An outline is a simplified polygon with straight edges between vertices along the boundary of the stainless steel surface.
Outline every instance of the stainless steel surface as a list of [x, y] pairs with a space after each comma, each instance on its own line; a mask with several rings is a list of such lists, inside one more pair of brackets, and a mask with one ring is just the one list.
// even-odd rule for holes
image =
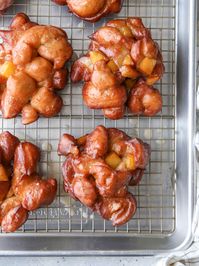
[[196, 107], [198, 112], [199, 108], [199, 85], [197, 88], [197, 92], [196, 96], [197, 94], [196, 98], [197, 96], [196, 101]]
[[[195, 174], [194, 153], [195, 115], [195, 43], [194, 27], [196, 6], [196, 1], [176, 0], [126, 0], [120, 14], [106, 18], [95, 24], [90, 24], [82, 21], [67, 13], [65, 7], [56, 6], [49, 0], [28, 0], [24, 1], [15, 1], [15, 5], [0, 19], [0, 26], [6, 27], [16, 12], [25, 12], [36, 22], [55, 25], [65, 29], [74, 49], [73, 59], [87, 50], [89, 41], [88, 36], [106, 21], [114, 17], [141, 16], [145, 24], [151, 29], [153, 37], [157, 40], [162, 50], [166, 69], [165, 77], [155, 86], [161, 90], [163, 97], [163, 110], [158, 116], [151, 118], [139, 117], [127, 114], [125, 118], [118, 121], [111, 121], [104, 119], [100, 112], [89, 110], [82, 104], [81, 89], [82, 84], [74, 85], [69, 82], [68, 87], [61, 92], [64, 102], [64, 107], [59, 117], [48, 119], [40, 119], [35, 123], [29, 126], [23, 127], [19, 117], [12, 120], [4, 120], [0, 118], [2, 130], [9, 130], [20, 137], [34, 142], [42, 148], [42, 157], [40, 168], [44, 175], [55, 176], [59, 181], [59, 188], [57, 198], [52, 206], [33, 212], [24, 226], [17, 233], [6, 235], [0, 232], [0, 255], [39, 254], [44, 255], [83, 254], [112, 254], [116, 255], [127, 254], [149, 254], [177, 249], [187, 246], [191, 240], [191, 225], [194, 197], [193, 183]], [[99, 123], [111, 127], [115, 126], [123, 130], [132, 136], [138, 136], [150, 144], [152, 148], [152, 158], [141, 184], [131, 190], [138, 200], [138, 209], [136, 214], [128, 224], [117, 228], [112, 227], [110, 223], [93, 214], [85, 207], [69, 198], [64, 192], [62, 187], [61, 168], [62, 159], [57, 156], [56, 152], [58, 140], [62, 133], [68, 132], [78, 136], [90, 131]]]

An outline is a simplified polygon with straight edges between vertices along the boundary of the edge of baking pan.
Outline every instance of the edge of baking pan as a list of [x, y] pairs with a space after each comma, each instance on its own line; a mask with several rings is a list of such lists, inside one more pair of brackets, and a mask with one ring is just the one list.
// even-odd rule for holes
[[195, 153], [194, 142], [196, 118], [196, 110], [195, 106], [196, 96], [195, 76], [196, 70], [196, 50], [195, 48], [197, 0], [192, 0], [188, 1], [184, 0], [177, 0], [178, 14], [176, 14], [176, 52], [176, 60], [177, 64], [176, 69], [176, 82], [177, 86], [176, 109], [177, 118], [176, 123], [176, 181], [175, 185], [176, 189], [176, 223], [176, 229], [173, 234], [161, 238], [154, 235], [144, 237], [131, 234], [113, 236], [106, 234], [97, 236], [93, 233], [80, 235], [73, 233], [68, 234], [46, 233], [37, 236], [34, 234], [18, 234], [18, 233], [7, 235], [2, 234], [0, 237], [0, 256], [33, 255], [47, 256], [60, 255], [152, 255], [158, 253], [170, 252], [187, 248], [191, 244], [192, 238], [192, 224], [193, 210], [195, 199], [194, 200], [195, 158]]

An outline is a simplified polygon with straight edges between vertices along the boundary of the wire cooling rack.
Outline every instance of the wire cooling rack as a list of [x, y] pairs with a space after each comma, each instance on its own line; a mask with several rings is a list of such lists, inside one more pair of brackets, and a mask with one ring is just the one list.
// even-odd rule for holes
[[[44, 24], [51, 24], [63, 28], [67, 33], [74, 50], [74, 55], [68, 66], [69, 68], [72, 61], [80, 55], [86, 52], [89, 42], [88, 36], [104, 23], [110, 19], [118, 17], [137, 16], [142, 17], [145, 25], [150, 28], [154, 39], [159, 43], [163, 55], [166, 71], [163, 78], [156, 86], [161, 92], [163, 97], [163, 105], [162, 112], [155, 117], [151, 118], [133, 116], [132, 114], [126, 114], [125, 118], [118, 121], [111, 121], [104, 118], [100, 111], [89, 110], [82, 102], [81, 90], [82, 84], [74, 85], [69, 82], [66, 88], [61, 92], [64, 102], [64, 106], [59, 116], [50, 119], [41, 118], [36, 122], [28, 126], [22, 126], [20, 117], [10, 120], [0, 119], [1, 131], [8, 130], [23, 140], [31, 141], [39, 146], [42, 151], [40, 170], [44, 176], [55, 177], [59, 183], [57, 197], [54, 203], [48, 208], [43, 208], [31, 213], [29, 220], [17, 233], [32, 233], [36, 235], [43, 232], [68, 233], [78, 232], [82, 234], [85, 232], [97, 234], [106, 232], [112, 234], [121, 234], [132, 233], [139, 236], [155, 234], [159, 236], [171, 234], [175, 229], [175, 191], [174, 187], [175, 155], [175, 14], [176, 4], [175, 0], [126, 0], [121, 11], [118, 15], [110, 16], [94, 24], [83, 22], [68, 12], [66, 7], [57, 6], [49, 0], [18, 0], [0, 19], [0, 27], [5, 28], [9, 25], [11, 18], [18, 12], [26, 12], [32, 20]], [[59, 138], [65, 132], [73, 134], [77, 137], [90, 131], [99, 124], [109, 127], [117, 127], [132, 136], [137, 136], [150, 144], [152, 149], [151, 161], [139, 186], [130, 189], [137, 199], [138, 207], [136, 214], [126, 225], [119, 227], [112, 227], [110, 222], [105, 221], [91, 211], [69, 197], [63, 190], [61, 171], [61, 165], [64, 158], [59, 158], [56, 153]]]

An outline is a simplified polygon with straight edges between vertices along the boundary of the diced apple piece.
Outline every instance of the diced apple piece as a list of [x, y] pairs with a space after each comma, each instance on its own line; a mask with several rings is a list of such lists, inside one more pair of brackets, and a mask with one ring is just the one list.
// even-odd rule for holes
[[1, 163], [0, 166], [0, 181], [8, 181], [9, 179], [8, 174], [5, 168]]
[[146, 57], [139, 63], [138, 68], [138, 70], [147, 75], [151, 75], [151, 73], [152, 73], [157, 61], [156, 60], [151, 58]]
[[115, 62], [119, 67], [119, 68], [123, 66], [124, 59], [126, 55], [124, 55], [121, 53], [117, 55], [117, 58], [114, 58]]
[[110, 152], [112, 153], [109, 153], [105, 159], [105, 161], [108, 165], [114, 169], [116, 169], [121, 162], [121, 158], [114, 152]]
[[128, 78], [135, 79], [140, 75], [139, 72], [138, 72], [131, 66], [129, 66], [125, 65], [120, 68], [120, 69], [122, 76]]
[[13, 74], [14, 74], [15, 70], [15, 66], [11, 61], [7, 61], [2, 65], [1, 65], [0, 69], [0, 73], [3, 77], [8, 78]]
[[111, 70], [113, 73], [117, 72], [119, 69], [115, 62], [112, 60], [110, 60], [107, 64], [107, 65]]
[[153, 85], [155, 83], [159, 80], [159, 77], [157, 76], [150, 76], [152, 77], [147, 77], [146, 82], [148, 85]]
[[130, 55], [128, 55], [124, 58], [123, 65], [134, 65], [134, 63]]
[[119, 30], [122, 34], [123, 35], [126, 37], [133, 37], [133, 36], [132, 32], [130, 28], [126, 26], [122, 26], [124, 27], [120, 27]]
[[136, 166], [135, 165], [135, 160], [133, 155], [132, 154], [128, 154], [128, 155], [124, 157], [124, 161], [127, 169], [130, 170], [135, 170]]
[[89, 55], [90, 54], [91, 63], [92, 62], [94, 64], [99, 61], [103, 60], [107, 61], [107, 59], [106, 55], [99, 51], [90, 51]]
[[87, 138], [87, 136], [88, 134], [85, 135], [77, 139], [77, 144], [80, 146], [85, 145]]

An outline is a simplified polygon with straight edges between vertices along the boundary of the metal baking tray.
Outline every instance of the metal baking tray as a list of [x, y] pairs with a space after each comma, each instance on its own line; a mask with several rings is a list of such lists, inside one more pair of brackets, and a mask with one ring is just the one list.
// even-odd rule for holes
[[[87, 109], [82, 102], [81, 91], [82, 84], [74, 85], [69, 82], [67, 86], [61, 93], [64, 100], [64, 106], [59, 116], [49, 119], [40, 118], [37, 122], [28, 126], [22, 126], [20, 117], [10, 120], [0, 119], [1, 130], [9, 130], [22, 139], [26, 139], [39, 145], [42, 151], [40, 169], [44, 175], [56, 177], [59, 182], [59, 187], [56, 200], [51, 206], [33, 212], [27, 222], [18, 232], [11, 234], [4, 234], [0, 232], [0, 255], [116, 255], [152, 254], [177, 250], [187, 247], [191, 242], [192, 238], [191, 227], [194, 202], [195, 154], [194, 144], [195, 126], [195, 48], [196, 0], [125, 0], [122, 11], [118, 14], [102, 19], [99, 23], [91, 24], [82, 21], [66, 11], [66, 7], [57, 6], [49, 0], [16, 0], [14, 5], [0, 19], [0, 26], [6, 29], [11, 19], [17, 12], [25, 12], [35, 21], [45, 24], [50, 24], [61, 27], [66, 30], [74, 50], [73, 58], [69, 64], [78, 56], [87, 51], [89, 41], [88, 36], [105, 22], [116, 17], [138, 16], [142, 17], [145, 24], [151, 29], [153, 38], [159, 43], [163, 54], [166, 71], [164, 77], [156, 86], [161, 92], [163, 96], [163, 108], [161, 113], [153, 118], [139, 117], [127, 114], [124, 119], [117, 121], [111, 121], [103, 118], [100, 112]], [[102, 219], [91, 211], [72, 199], [63, 191], [61, 171], [62, 158], [58, 157], [56, 151], [59, 138], [65, 132], [79, 136], [90, 131], [100, 123], [108, 127], [117, 127], [123, 130], [131, 136], [138, 136], [151, 145], [152, 149], [151, 161], [139, 186], [130, 189], [138, 200], [138, 208], [134, 217], [127, 224], [120, 227], [112, 227], [110, 223]]]

